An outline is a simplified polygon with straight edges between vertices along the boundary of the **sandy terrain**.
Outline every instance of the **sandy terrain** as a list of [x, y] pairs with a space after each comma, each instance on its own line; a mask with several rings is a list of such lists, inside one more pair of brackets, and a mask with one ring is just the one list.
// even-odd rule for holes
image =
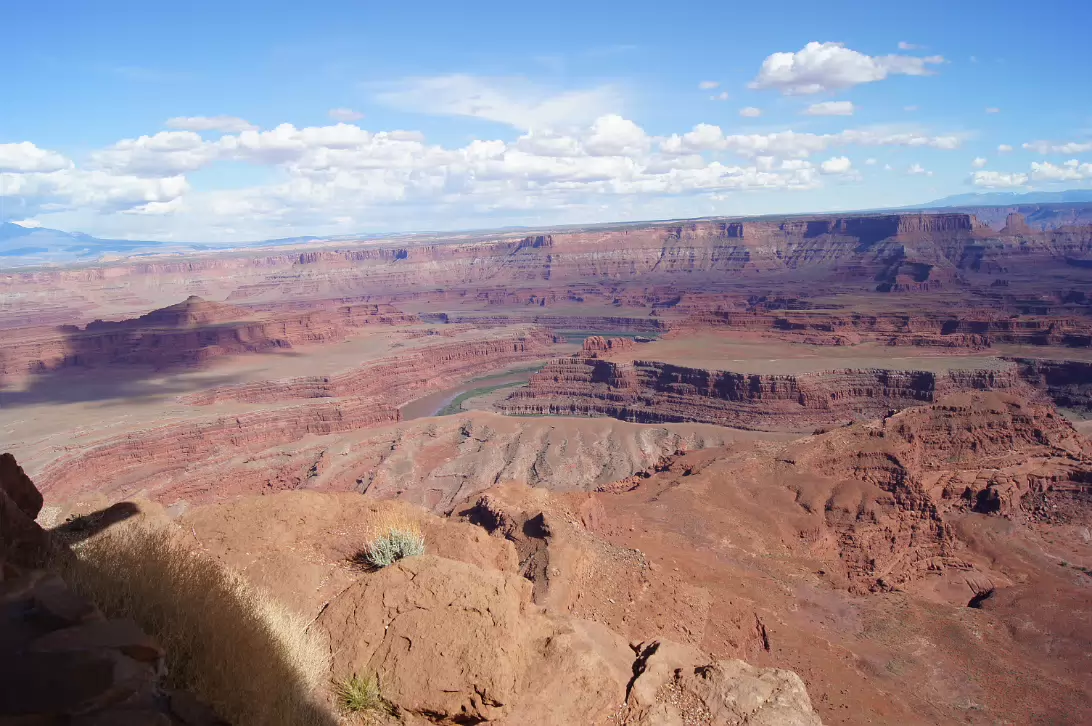
[[844, 368], [881, 368], [897, 370], [920, 370], [939, 372], [950, 370], [991, 367], [1000, 364], [995, 356], [963, 351], [953, 354], [939, 355], [928, 349], [906, 349], [867, 343], [851, 346], [816, 346], [765, 339], [749, 339], [738, 334], [696, 333], [644, 343], [619, 353], [609, 353], [606, 358], [617, 361], [651, 360], [704, 369], [767, 374], [802, 374]]

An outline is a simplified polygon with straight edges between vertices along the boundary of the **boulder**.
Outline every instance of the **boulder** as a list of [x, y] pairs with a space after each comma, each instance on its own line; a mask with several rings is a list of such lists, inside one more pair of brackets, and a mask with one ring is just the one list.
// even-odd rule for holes
[[382, 694], [399, 712], [443, 723], [488, 722], [534, 724], [605, 723], [622, 705], [633, 656], [622, 639], [603, 626], [581, 620], [548, 617], [531, 605], [531, 583], [515, 575], [429, 555], [408, 559], [361, 578], [327, 606], [318, 622], [337, 646], [334, 650], [334, 677], [377, 676]]
[[709, 661], [693, 648], [668, 641], [655, 641], [637, 646], [638, 658], [634, 669], [635, 677], [629, 693], [625, 723], [629, 726], [680, 726], [697, 723], [714, 726], [822, 726], [819, 718], [813, 709], [804, 684], [798, 675], [790, 671], [772, 668], [758, 668], [738, 660]]
[[25, 514], [32, 520], [37, 517], [43, 505], [43, 497], [31, 480], [20, 467], [11, 453], [0, 454], [0, 488], [16, 505]]

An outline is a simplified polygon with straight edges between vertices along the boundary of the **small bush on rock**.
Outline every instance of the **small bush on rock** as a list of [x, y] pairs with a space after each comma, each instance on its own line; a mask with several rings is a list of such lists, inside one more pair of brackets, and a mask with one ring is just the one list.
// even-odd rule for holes
[[368, 544], [366, 551], [366, 560], [369, 565], [376, 568], [386, 567], [403, 558], [422, 555], [425, 549], [423, 536], [419, 533], [398, 529], [391, 529]]
[[390, 711], [388, 705], [381, 695], [377, 677], [361, 677], [355, 674], [354, 675], [336, 684], [335, 691], [338, 702], [343, 711], [355, 714], [373, 712], [385, 712]]
[[402, 559], [425, 554], [425, 540], [418, 524], [410, 520], [391, 519], [385, 521], [374, 529], [369, 541], [354, 559], [359, 563], [371, 568], [377, 569], [389, 566]]

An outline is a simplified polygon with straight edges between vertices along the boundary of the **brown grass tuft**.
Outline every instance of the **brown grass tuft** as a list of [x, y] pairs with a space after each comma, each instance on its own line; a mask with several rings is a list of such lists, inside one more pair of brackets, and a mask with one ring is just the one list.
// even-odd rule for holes
[[209, 557], [192, 551], [167, 530], [130, 526], [109, 531], [77, 547], [78, 560], [66, 566], [64, 576], [71, 586], [97, 604], [110, 617], [131, 617], [167, 650], [168, 686], [188, 690], [212, 706], [220, 716], [236, 726], [332, 726], [338, 722], [325, 705], [320, 688], [329, 681], [329, 649], [308, 630], [305, 620], [258, 592]]

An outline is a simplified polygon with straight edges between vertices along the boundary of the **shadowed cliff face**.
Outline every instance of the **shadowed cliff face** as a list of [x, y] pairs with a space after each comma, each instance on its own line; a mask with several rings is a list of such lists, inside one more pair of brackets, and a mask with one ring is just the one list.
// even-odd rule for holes
[[[71, 325], [13, 335], [0, 355], [0, 382], [31, 373], [27, 391], [1, 393], [5, 406], [45, 400], [93, 400], [104, 396], [103, 391], [116, 390], [116, 395], [108, 393], [104, 397], [118, 398], [127, 395], [140, 395], [140, 380], [157, 375], [161, 371], [200, 367], [216, 359], [240, 355], [282, 352], [298, 345], [340, 342], [354, 332], [368, 326], [397, 326], [419, 322], [418, 318], [385, 304], [328, 305], [315, 310], [255, 312], [233, 305], [209, 302], [193, 295], [181, 303], [153, 311], [134, 319], [113, 322], [96, 320], [81, 328]], [[60, 386], [67, 391], [63, 394], [51, 384], [56, 376], [83, 370], [101, 371], [102, 385], [95, 381], [82, 399], [72, 386]], [[125, 371], [114, 386], [107, 385], [118, 371]]]
[[[499, 406], [509, 414], [604, 415], [644, 423], [689, 421], [760, 430], [803, 430], [881, 416], [891, 410], [932, 402], [939, 396], [962, 390], [1018, 390], [1030, 393], [1031, 389], [1017, 376], [1017, 367], [1011, 363], [982, 369], [952, 370], [942, 373], [925, 371], [874, 369], [849, 369], [794, 375], [766, 375], [702, 369], [644, 360], [622, 363], [599, 359], [593, 349], [589, 354], [556, 360], [532, 378], [528, 387], [514, 392]], [[606, 348], [596, 342], [592, 348]]]

